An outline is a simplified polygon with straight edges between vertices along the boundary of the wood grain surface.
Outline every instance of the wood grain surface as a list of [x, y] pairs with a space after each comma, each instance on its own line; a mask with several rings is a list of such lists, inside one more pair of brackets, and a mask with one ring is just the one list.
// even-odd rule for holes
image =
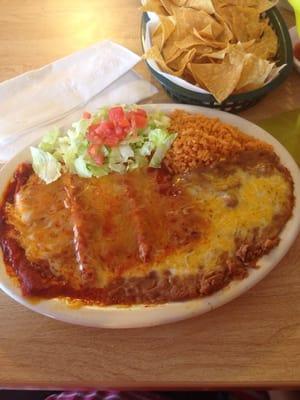
[[[175, 324], [152, 328], [133, 330], [101, 330], [68, 325], [36, 314], [22, 307], [1, 293], [0, 298], [0, 387], [87, 388], [184, 388], [257, 387], [297, 387], [300, 383], [300, 236], [287, 256], [266, 279], [240, 298], [221, 308], [203, 316]], [[109, 38], [141, 54], [139, 31], [141, 14], [138, 0], [0, 0], [0, 81], [13, 77], [28, 70], [38, 67], [102, 39]], [[300, 76], [294, 72], [282, 86], [270, 94], [256, 106], [241, 114], [252, 121], [300, 106]], [[159, 94], [151, 98], [151, 102], [171, 102], [161, 88]], [[147, 79], [153, 81], [142, 62], [136, 69]], [[288, 24], [294, 23], [292, 15], [285, 13]]]

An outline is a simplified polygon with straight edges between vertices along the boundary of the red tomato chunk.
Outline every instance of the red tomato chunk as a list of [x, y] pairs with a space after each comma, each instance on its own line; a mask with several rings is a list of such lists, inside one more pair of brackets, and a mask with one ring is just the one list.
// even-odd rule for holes
[[[115, 147], [127, 136], [129, 132], [134, 132], [138, 129], [142, 129], [146, 127], [148, 119], [147, 118], [147, 113], [141, 109], [137, 109], [133, 111], [125, 112], [122, 107], [114, 107], [109, 110], [108, 119], [95, 124], [90, 125], [87, 135], [86, 134], [88, 140], [91, 144], [89, 148], [89, 153], [98, 165], [102, 165], [104, 161], [103, 154], [101, 148], [104, 145], [111, 147]], [[90, 118], [91, 116], [89, 113], [85, 112], [82, 118]]]

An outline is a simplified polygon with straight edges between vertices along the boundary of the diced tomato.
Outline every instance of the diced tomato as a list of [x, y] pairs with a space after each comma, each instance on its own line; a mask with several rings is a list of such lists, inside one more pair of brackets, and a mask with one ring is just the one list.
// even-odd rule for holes
[[133, 126], [134, 130], [136, 128], [135, 125], [134, 113], [135, 112], [131, 111], [127, 113], [127, 116], [130, 122], [132, 128]]
[[123, 128], [129, 128], [130, 126], [130, 122], [125, 116], [124, 118], [118, 121], [117, 124], [119, 126]]
[[113, 122], [109, 121], [101, 121], [99, 125], [99, 132], [103, 133], [105, 135], [113, 135], [115, 130], [115, 126], [114, 126]]
[[103, 144], [103, 139], [99, 133], [98, 131], [98, 127], [99, 125], [94, 124], [89, 127], [88, 132], [86, 135], [87, 138], [91, 143], [99, 145]]
[[104, 161], [104, 156], [101, 149], [101, 146], [96, 145], [94, 144], [90, 144], [88, 150], [88, 152], [93, 159], [98, 165], [102, 165]]
[[109, 137], [106, 137], [104, 143], [104, 144], [108, 146], [113, 147], [117, 146], [119, 144], [120, 140], [117, 136], [113, 136]]
[[102, 130], [100, 124], [96, 125], [96, 126], [94, 130], [94, 134], [101, 136], [102, 132]]
[[109, 120], [117, 122], [125, 118], [125, 113], [122, 107], [114, 107], [110, 109], [108, 114]]
[[103, 144], [107, 145], [112, 147], [117, 145], [121, 139], [117, 136], [116, 132], [116, 128], [113, 123], [114, 122], [108, 121], [103, 121], [102, 123], [101, 121], [99, 128], [101, 131], [101, 135], [103, 138]]
[[103, 139], [101, 136], [94, 134], [90, 134], [89, 132], [86, 136], [89, 142], [96, 145], [102, 145], [103, 143]]
[[137, 128], [141, 128], [141, 129], [146, 127], [147, 123], [147, 118], [146, 118], [143, 116], [139, 114], [136, 114], [135, 116], [135, 120], [136, 126]]
[[91, 113], [90, 113], [86, 111], [84, 111], [82, 117], [82, 119], [90, 119], [91, 117]]
[[144, 128], [147, 124], [147, 116], [144, 110], [139, 109], [137, 110], [128, 112], [128, 119], [130, 120], [132, 128]]
[[136, 109], [135, 112], [140, 115], [145, 117], [146, 118], [147, 118], [147, 114], [145, 110], [143, 109]]
[[130, 123], [122, 107], [113, 107], [109, 112], [109, 120], [113, 122], [116, 127], [128, 128], [130, 127]]
[[115, 129], [115, 135], [119, 138], [123, 138], [125, 134], [126, 137], [126, 135], [125, 131], [122, 127], [118, 126]]
[[91, 132], [95, 130], [98, 126], [98, 124], [91, 124], [88, 129], [89, 132]]
[[[131, 131], [136, 134], [136, 129], [145, 127], [147, 123], [147, 115], [145, 111], [141, 109], [138, 109], [134, 111], [125, 112], [122, 107], [114, 107], [109, 110], [108, 116], [108, 120], [101, 121], [100, 123], [91, 125], [88, 130], [87, 138], [92, 145], [107, 145], [111, 147], [117, 146], [119, 142], [125, 138], [130, 130]], [[97, 151], [92, 147], [91, 152]]]
[[[115, 128], [114, 124], [110, 121], [102, 121], [101, 123], [93, 125], [90, 126], [87, 134], [87, 138], [91, 143], [96, 144], [107, 144], [107, 138], [111, 138], [115, 136]], [[109, 140], [111, 142], [115, 143], [115, 141]]]

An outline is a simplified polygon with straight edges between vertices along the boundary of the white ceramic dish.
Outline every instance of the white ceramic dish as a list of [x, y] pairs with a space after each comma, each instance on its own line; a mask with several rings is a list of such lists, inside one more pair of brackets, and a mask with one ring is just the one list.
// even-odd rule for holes
[[[295, 44], [298, 42], [300, 42], [300, 38], [297, 31], [296, 26], [293, 27], [289, 29], [289, 33], [291, 38], [293, 49], [294, 49]], [[293, 60], [295, 68], [299, 74], [300, 72], [300, 62], [293, 54]]]
[[[291, 172], [295, 185], [294, 189], [296, 200], [293, 216], [288, 222], [281, 235], [281, 242], [270, 254], [263, 257], [259, 260], [260, 268], [251, 270], [248, 277], [241, 281], [232, 282], [228, 287], [210, 296], [192, 301], [169, 303], [160, 305], [148, 306], [141, 305], [129, 307], [111, 306], [107, 307], [95, 306], [84, 306], [77, 308], [70, 306], [62, 299], [41, 300], [37, 303], [32, 303], [22, 296], [20, 290], [8, 276], [1, 256], [0, 261], [0, 288], [8, 295], [31, 310], [62, 321], [86, 326], [108, 328], [127, 328], [152, 326], [181, 320], [205, 313], [226, 303], [239, 296], [264, 278], [278, 263], [287, 252], [299, 232], [300, 224], [300, 175], [298, 167], [285, 148], [273, 137], [257, 126], [235, 115], [211, 109], [193, 106], [172, 104], [161, 104], [159, 105], [144, 105], [145, 109], [160, 109], [165, 112], [169, 112], [176, 108], [194, 112], [199, 112], [210, 117], [219, 117], [222, 121], [236, 126], [253, 137], [259, 138], [272, 145], [283, 163]], [[25, 149], [4, 166], [0, 175], [0, 197], [3, 192], [15, 169], [19, 163], [30, 160], [29, 150]]]

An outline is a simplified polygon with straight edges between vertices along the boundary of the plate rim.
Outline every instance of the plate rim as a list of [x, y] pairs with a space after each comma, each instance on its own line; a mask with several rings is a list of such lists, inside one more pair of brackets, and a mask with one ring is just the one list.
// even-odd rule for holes
[[[33, 302], [22, 296], [20, 291], [13, 279], [7, 275], [1, 252], [0, 257], [0, 289], [20, 304], [33, 311], [51, 318], [68, 323], [90, 327], [119, 329], [120, 328], [135, 328], [155, 326], [183, 320], [208, 312], [223, 305], [240, 296], [259, 282], [275, 268], [291, 247], [300, 230], [300, 171], [298, 166], [286, 149], [272, 136], [267, 132], [253, 123], [239, 116], [222, 111], [198, 106], [172, 103], [164, 103], [160, 104], [142, 104], [138, 105], [148, 110], [158, 110], [169, 112], [175, 109], [181, 109], [196, 113], [201, 113], [206, 116], [220, 118], [222, 122], [236, 126], [242, 131], [254, 137], [260, 138], [264, 141], [273, 145], [275, 152], [280, 158], [282, 164], [288, 168], [292, 176], [294, 183], [295, 204], [292, 217], [287, 223], [280, 235], [281, 240], [278, 246], [267, 255], [260, 258], [261, 268], [249, 271], [249, 276], [241, 281], [233, 281], [223, 289], [208, 296], [183, 302], [176, 302], [154, 305], [114, 306], [85, 305], [73, 307], [64, 300], [56, 298], [37, 302]], [[28, 159], [29, 153], [29, 145], [19, 152], [0, 169], [0, 196], [2, 196], [6, 186], [18, 164]]]

